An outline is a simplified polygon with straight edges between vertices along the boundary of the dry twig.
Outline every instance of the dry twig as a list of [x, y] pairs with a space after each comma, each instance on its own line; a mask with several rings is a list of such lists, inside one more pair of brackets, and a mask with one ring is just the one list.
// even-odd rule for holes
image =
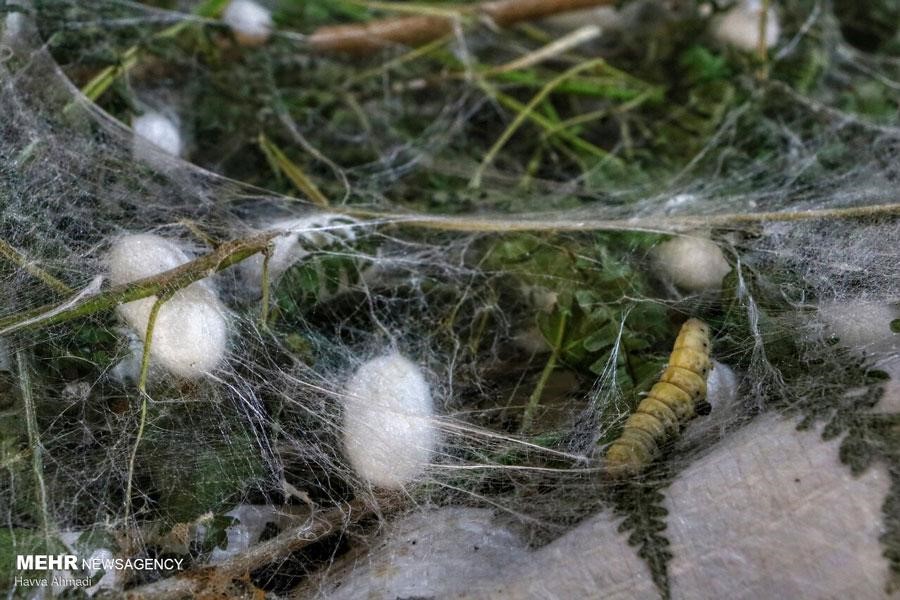
[[385, 509], [356, 500], [346, 506], [314, 514], [301, 526], [284, 531], [277, 536], [223, 562], [190, 570], [173, 577], [142, 586], [127, 593], [128, 600], [172, 600], [191, 597], [202, 597], [208, 586], [226, 584], [232, 580], [239, 579], [256, 570], [285, 558], [292, 553], [345, 527], [348, 523], [357, 522], [361, 519], [375, 513], [376, 508]]
[[196, 281], [200, 280], [258, 253], [265, 251], [272, 239], [283, 233], [278, 231], [270, 231], [249, 238], [233, 240], [220, 245], [212, 252], [168, 271], [130, 283], [116, 286], [101, 293], [87, 295], [59, 305], [51, 304], [0, 319], [0, 335], [6, 335], [22, 329], [51, 325], [116, 307], [121, 304], [148, 297], [176, 291]]
[[[308, 42], [315, 50], [363, 54], [396, 44], [415, 45], [426, 43], [451, 33], [454, 26], [454, 18], [437, 14], [425, 14], [375, 20], [364, 23], [321, 27], [311, 34]], [[501, 27], [575, 10], [611, 4], [614, 0], [495, 0], [459, 8], [460, 16], [485, 19]]]
[[[705, 228], [727, 228], [772, 222], [796, 222], [813, 220], [894, 218], [900, 216], [900, 203], [803, 210], [620, 219], [601, 219], [590, 217], [570, 219], [554, 219], [543, 213], [512, 218], [504, 215], [465, 217], [413, 214], [395, 214], [356, 209], [335, 210], [346, 215], [380, 224], [394, 224], [420, 228], [462, 232], [501, 233], [532, 231], [643, 231], [663, 233], [682, 233]], [[51, 304], [0, 318], [0, 336], [22, 330], [44, 327], [114, 308], [120, 304], [156, 295], [171, 293], [259, 253], [264, 253], [273, 239], [284, 232], [269, 231], [251, 237], [225, 242], [209, 253], [174, 269], [134, 282], [114, 287], [99, 293], [81, 294], [60, 304]]]

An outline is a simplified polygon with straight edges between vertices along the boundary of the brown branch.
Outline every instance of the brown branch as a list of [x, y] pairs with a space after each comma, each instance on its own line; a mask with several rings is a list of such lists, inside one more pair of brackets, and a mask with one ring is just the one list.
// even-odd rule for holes
[[148, 297], [173, 292], [265, 250], [272, 239], [282, 233], [278, 231], [270, 231], [252, 237], [225, 242], [210, 253], [168, 271], [137, 281], [112, 287], [104, 292], [87, 296], [61, 304], [50, 304], [0, 319], [0, 335], [8, 334], [19, 330], [50, 325], [113, 308], [121, 304]]
[[895, 203], [832, 208], [720, 214], [601, 219], [593, 217], [577, 215], [567, 218], [555, 218], [548, 214], [534, 214], [518, 216], [491, 215], [467, 217], [419, 214], [387, 213], [357, 209], [344, 211], [348, 215], [361, 219], [372, 219], [381, 222], [420, 228], [447, 231], [487, 233], [499, 234], [517, 232], [532, 232], [625, 231], [667, 233], [686, 233], [697, 229], [719, 228], [726, 229], [775, 222], [797, 222], [821, 220], [841, 220], [891, 218], [900, 217], [900, 202]]
[[[562, 219], [555, 219], [547, 215], [528, 215], [523, 217], [489, 216], [461, 217], [415, 214], [395, 214], [359, 209], [334, 209], [346, 215], [383, 224], [389, 223], [427, 229], [498, 234], [529, 231], [639, 231], [663, 233], [682, 233], [705, 228], [729, 228], [772, 222], [789, 222], [900, 217], [900, 203], [874, 205], [750, 213], [736, 213], [619, 219], [599, 219], [591, 217]], [[269, 231], [252, 237], [225, 242], [212, 252], [169, 271], [130, 283], [113, 287], [104, 292], [75, 298], [61, 304], [52, 304], [0, 318], [0, 336], [26, 329], [48, 326], [116, 307], [120, 304], [160, 294], [173, 292], [267, 249], [271, 240], [284, 232]]]
[[[452, 32], [455, 19], [447, 16], [433, 15], [417, 15], [411, 16], [387, 18], [363, 23], [321, 27], [311, 34], [308, 41], [314, 49], [321, 51], [341, 52], [361, 54], [374, 51], [394, 44], [417, 45], [432, 41]], [[499, 26], [508, 26], [521, 22], [538, 19], [565, 12], [587, 8], [612, 4], [615, 0], [494, 0], [460, 8], [461, 15], [487, 19]]]
[[[383, 511], [385, 506], [378, 507], [356, 500], [344, 507], [335, 508], [312, 515], [308, 521], [300, 526], [286, 530], [270, 540], [256, 545], [244, 552], [222, 562], [193, 569], [169, 578], [142, 586], [128, 592], [125, 597], [129, 600], [173, 600], [184, 598], [203, 597], [204, 593], [243, 577], [260, 568], [284, 559], [293, 552], [323, 538], [342, 527], [375, 513], [376, 508]], [[389, 502], [387, 508], [392, 508]]]

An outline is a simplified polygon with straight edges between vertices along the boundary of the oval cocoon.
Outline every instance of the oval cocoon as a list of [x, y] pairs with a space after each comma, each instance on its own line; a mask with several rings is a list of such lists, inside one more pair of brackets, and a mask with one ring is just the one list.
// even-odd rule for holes
[[[214, 290], [207, 282], [198, 281], [178, 291], [160, 308], [154, 328], [150, 354], [153, 361], [174, 374], [187, 378], [195, 378], [216, 368], [224, 357], [227, 349], [227, 322], [224, 310]], [[128, 283], [172, 269], [188, 261], [189, 257], [174, 243], [159, 236], [150, 234], [137, 234], [121, 237], [111, 248], [108, 255], [109, 278], [113, 285]], [[151, 311], [157, 297], [153, 296], [121, 305], [118, 310], [123, 319], [144, 339]]]
[[713, 367], [707, 379], [707, 400], [711, 406], [713, 411], [727, 410], [733, 407], [737, 401], [737, 395], [739, 384], [737, 375], [729, 366], [714, 360], [712, 362]]
[[373, 486], [392, 489], [400, 488], [420, 474], [428, 464], [437, 443], [438, 435], [433, 423], [434, 410], [430, 389], [419, 367], [398, 353], [392, 353], [369, 360], [360, 366], [347, 383], [344, 390], [344, 410], [343, 435], [345, 455], [358, 475]]
[[136, 118], [131, 122], [134, 134], [133, 147], [134, 157], [153, 163], [154, 159], [154, 153], [160, 151], [169, 155], [179, 157], [183, 151], [183, 144], [180, 131], [175, 123], [163, 114], [150, 111]]
[[222, 15], [222, 19], [232, 30], [236, 39], [241, 45], [250, 46], [258, 45], [267, 41], [271, 34], [273, 25], [270, 10], [251, 0], [232, 0], [227, 7]]
[[658, 245], [654, 250], [653, 257], [656, 268], [665, 277], [684, 290], [691, 292], [700, 292], [719, 289], [725, 276], [732, 270], [718, 245], [707, 239], [698, 237], [680, 236]]
[[[760, 38], [760, 20], [764, 9], [763, 4], [760, 0], [743, 0], [735, 5], [713, 23], [712, 31], [713, 35], [720, 43], [730, 45], [742, 51], [753, 52], [758, 49]], [[772, 48], [777, 43], [781, 30], [778, 14], [774, 7], [769, 7], [766, 17], [765, 44], [766, 48]]]

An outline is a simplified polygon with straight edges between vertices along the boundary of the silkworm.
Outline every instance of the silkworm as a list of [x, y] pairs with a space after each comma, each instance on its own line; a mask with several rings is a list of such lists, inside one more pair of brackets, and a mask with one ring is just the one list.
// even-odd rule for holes
[[625, 423], [619, 437], [611, 443], [606, 452], [606, 472], [613, 477], [623, 477], [636, 475], [658, 455], [660, 444], [679, 430], [680, 425], [693, 417], [697, 402], [705, 398], [707, 377], [711, 368], [709, 330], [708, 325], [696, 318], [690, 318], [681, 328], [666, 368], [661, 376]]

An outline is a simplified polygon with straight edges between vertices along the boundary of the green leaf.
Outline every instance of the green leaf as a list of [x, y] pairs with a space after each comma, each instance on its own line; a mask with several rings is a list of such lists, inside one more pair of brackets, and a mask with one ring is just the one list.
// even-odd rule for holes
[[555, 310], [548, 314], [542, 314], [538, 316], [538, 325], [541, 332], [549, 344], [553, 344], [555, 339], [559, 339], [561, 333], [560, 329], [565, 326], [566, 320], [568, 317], [568, 310], [558, 306]]
[[205, 527], [205, 535], [202, 543], [202, 547], [205, 552], [211, 552], [216, 548], [226, 549], [228, 540], [227, 537], [227, 528], [239, 522], [238, 519], [224, 515], [215, 515], [204, 523]]
[[600, 302], [599, 296], [591, 290], [585, 289], [579, 289], [574, 292], [573, 296], [578, 305], [587, 312]]
[[694, 45], [680, 55], [679, 64], [685, 71], [685, 75], [688, 80], [694, 83], [700, 83], [720, 79], [726, 79], [732, 76], [727, 60], [724, 56], [714, 53], [704, 46]]
[[617, 323], [610, 322], [585, 338], [582, 342], [583, 347], [590, 352], [596, 352], [610, 347], [614, 345], [618, 339], [620, 327]]

